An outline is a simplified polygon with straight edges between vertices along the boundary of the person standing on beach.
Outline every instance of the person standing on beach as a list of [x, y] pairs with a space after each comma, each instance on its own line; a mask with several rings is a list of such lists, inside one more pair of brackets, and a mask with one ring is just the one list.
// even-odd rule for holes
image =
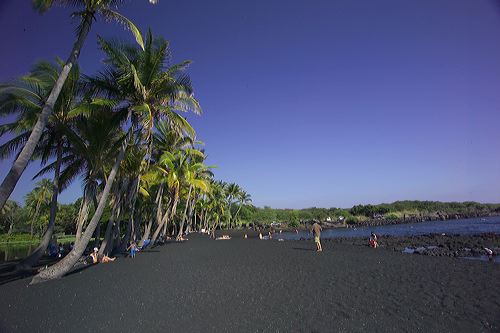
[[316, 246], [317, 250], [317, 252], [321, 252], [322, 250], [322, 248], [320, 240], [320, 236], [322, 229], [322, 227], [316, 222], [312, 225], [311, 232], [312, 233], [313, 233]]

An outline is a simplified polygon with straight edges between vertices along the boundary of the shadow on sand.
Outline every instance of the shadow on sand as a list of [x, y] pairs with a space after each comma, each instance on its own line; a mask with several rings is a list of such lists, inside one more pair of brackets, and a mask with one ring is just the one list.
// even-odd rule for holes
[[57, 259], [50, 257], [42, 257], [37, 265], [33, 269], [29, 271], [16, 269], [17, 264], [21, 261], [21, 259], [4, 262], [0, 264], [0, 285], [33, 276], [37, 274], [39, 269], [45, 266], [49, 266], [55, 263]]
[[312, 251], [316, 252], [316, 249], [310, 248], [304, 248], [294, 247], [291, 249], [295, 250], [308, 251]]

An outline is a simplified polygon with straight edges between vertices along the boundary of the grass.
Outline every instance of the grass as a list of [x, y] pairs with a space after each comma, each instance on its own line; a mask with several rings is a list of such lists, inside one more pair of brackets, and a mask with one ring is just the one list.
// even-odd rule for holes
[[[0, 234], [0, 245], [13, 244], [38, 244], [41, 238], [37, 236], [33, 236], [33, 238], [28, 234], [13, 234], [9, 235], [5, 234]], [[74, 242], [75, 240], [75, 235], [59, 235], [61, 236], [56, 235], [57, 239], [57, 242], [63, 243]]]

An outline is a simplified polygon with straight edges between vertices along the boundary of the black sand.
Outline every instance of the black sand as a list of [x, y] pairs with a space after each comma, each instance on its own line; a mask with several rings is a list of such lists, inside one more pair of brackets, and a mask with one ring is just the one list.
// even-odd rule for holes
[[324, 242], [325, 252], [316, 254], [313, 242], [283, 242], [241, 238], [224, 241], [214, 241], [201, 236], [191, 236], [188, 242], [168, 244], [140, 254], [134, 259], [121, 258], [114, 263], [97, 265], [70, 275], [60, 280], [27, 287], [29, 278], [0, 285], [0, 332], [127, 331], [135, 332], [174, 331], [185, 332], [198, 331], [340, 332], [363, 331], [386, 332], [500, 332], [500, 264], [445, 257], [407, 255], [381, 249], [377, 250], [355, 245]]

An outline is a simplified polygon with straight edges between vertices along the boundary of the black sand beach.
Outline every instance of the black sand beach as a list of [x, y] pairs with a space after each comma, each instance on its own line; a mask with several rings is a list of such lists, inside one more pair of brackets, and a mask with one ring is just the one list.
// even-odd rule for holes
[[0, 332], [129, 331], [166, 331], [189, 332], [193, 331], [340, 332], [364, 331], [387, 332], [498, 332], [500, 328], [500, 264], [452, 258], [411, 255], [343, 243], [324, 242], [324, 253], [315, 253], [312, 241], [295, 241], [283, 242], [236, 238], [226, 241], [213, 241], [204, 236], [192, 235], [186, 243], [171, 243], [139, 254], [135, 259], [121, 258], [113, 263], [96, 265], [74, 273], [60, 280], [27, 287], [29, 278], [0, 285]]

